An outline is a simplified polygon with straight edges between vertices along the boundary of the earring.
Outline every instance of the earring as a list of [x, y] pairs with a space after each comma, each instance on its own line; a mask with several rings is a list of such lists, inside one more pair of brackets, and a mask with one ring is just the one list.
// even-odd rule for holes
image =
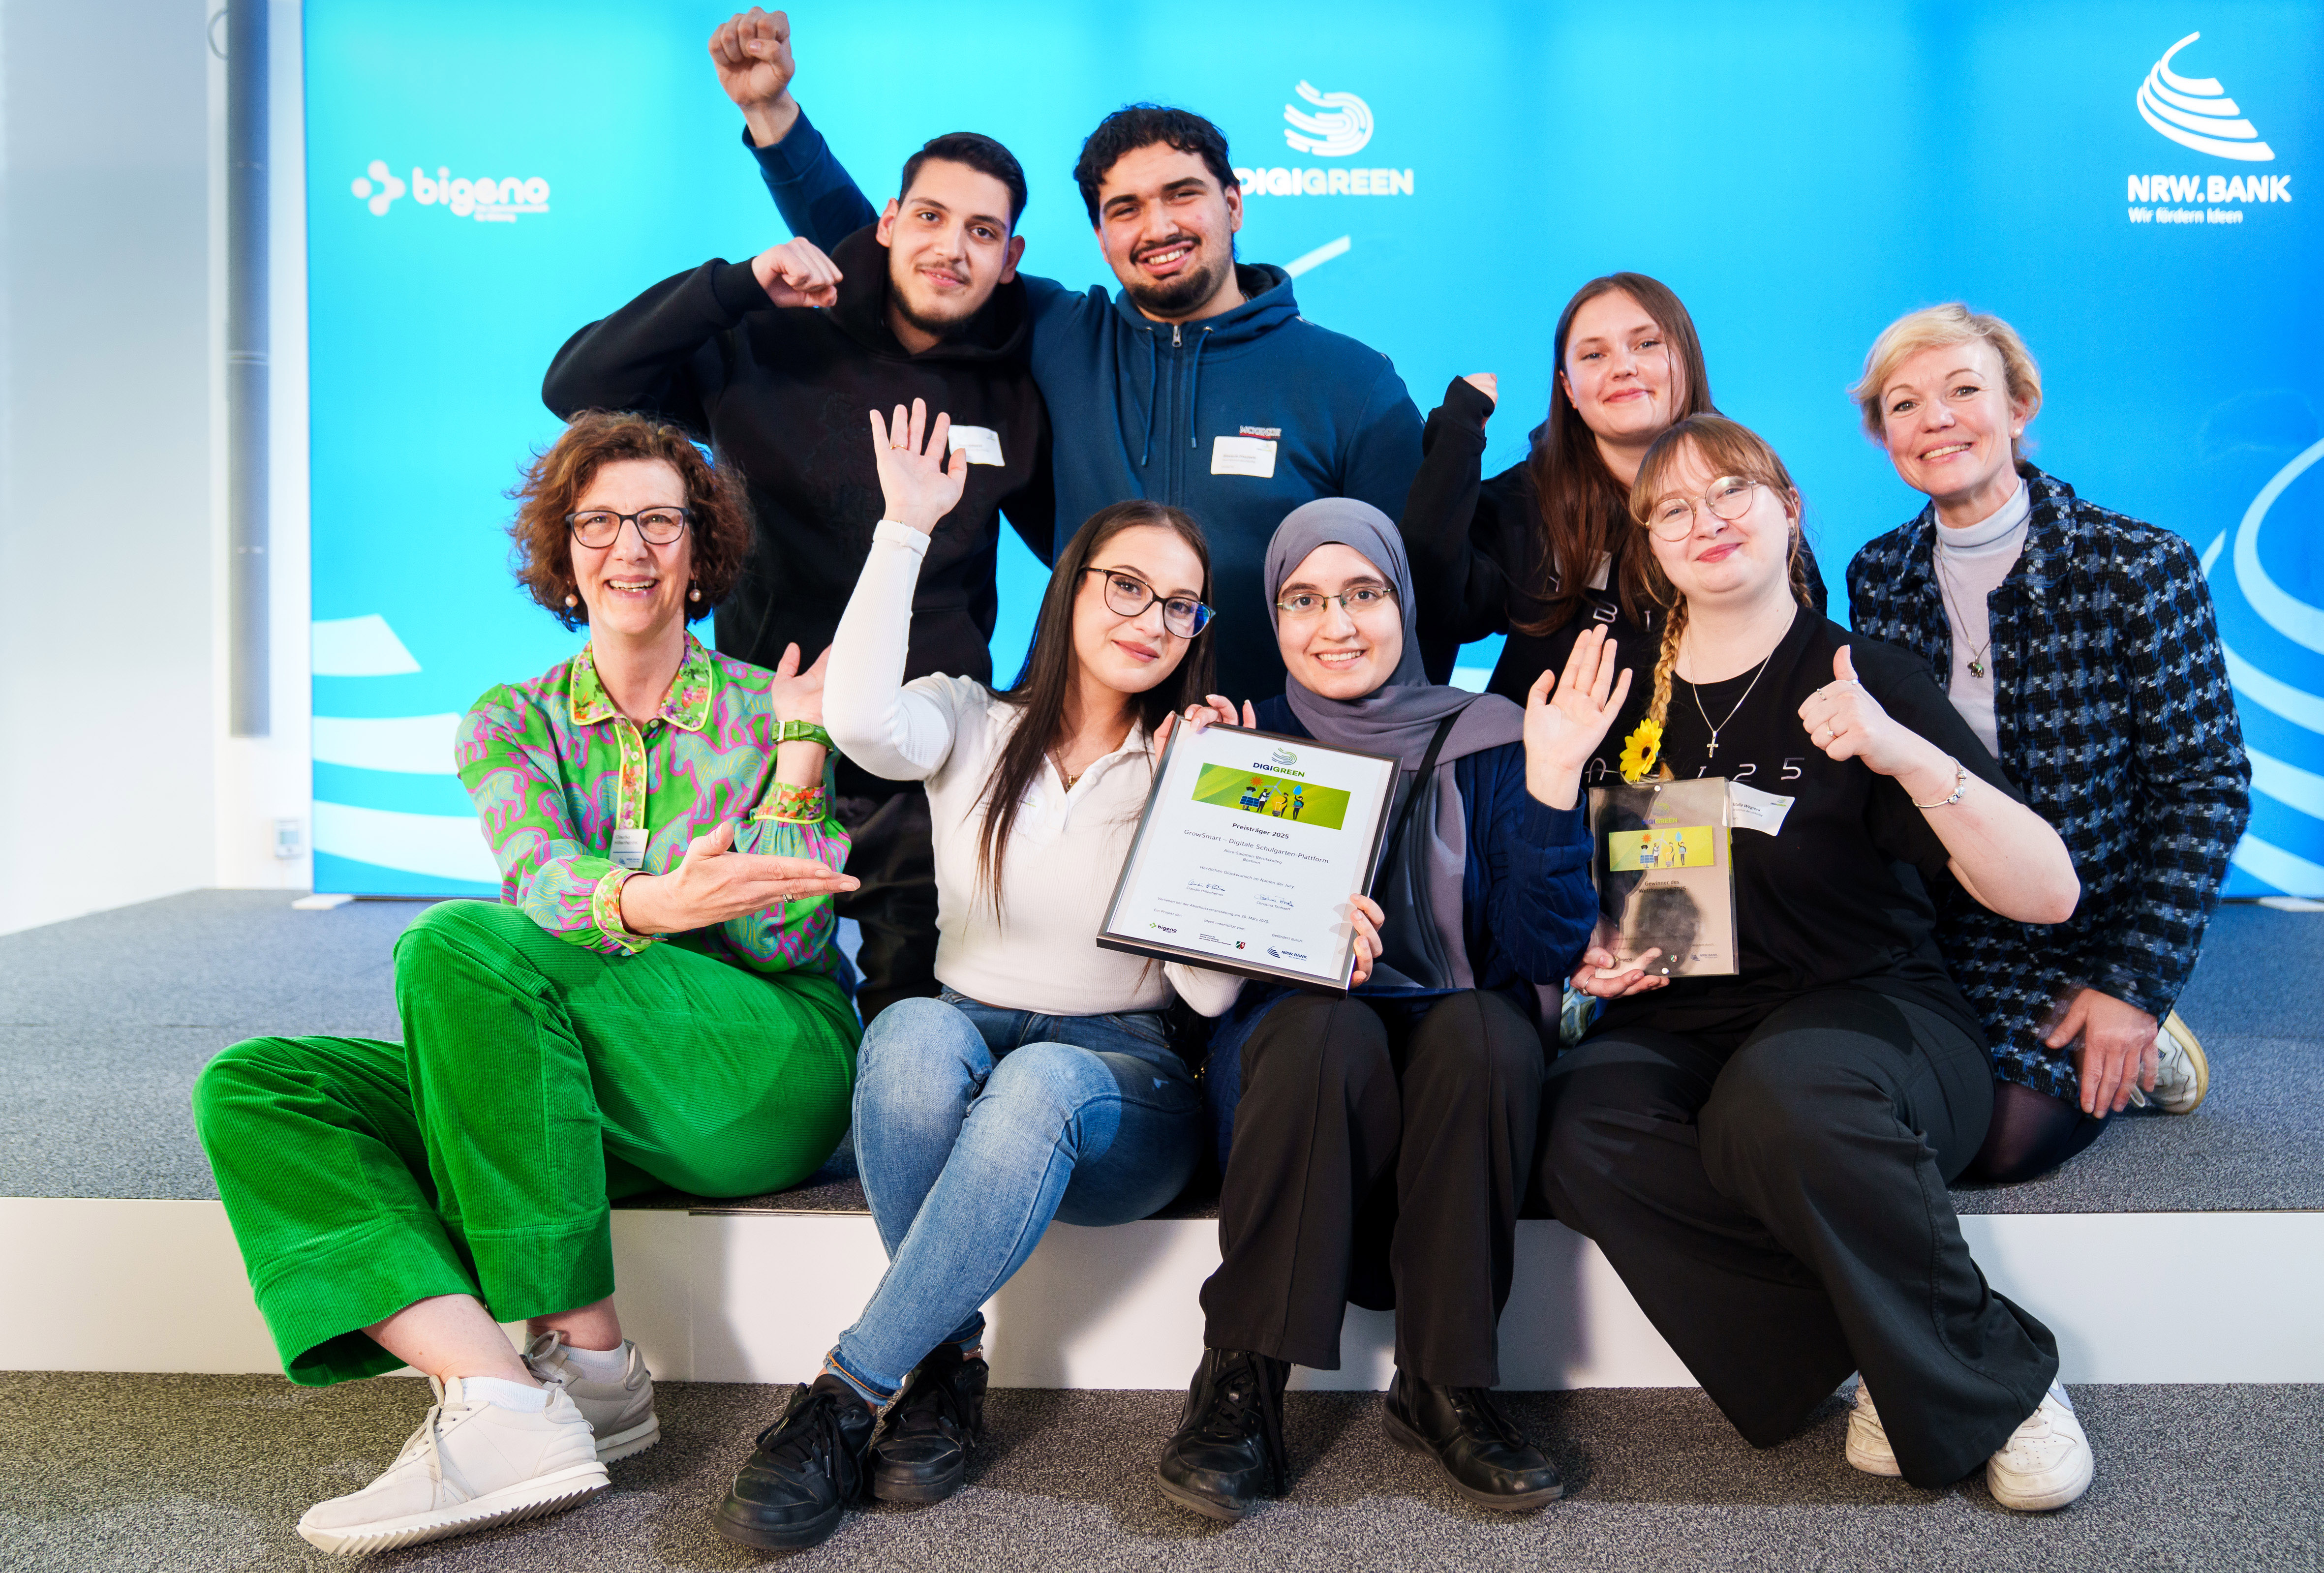
[[577, 606], [577, 599], [575, 594], [568, 593], [564, 598], [564, 604], [568, 610]]
[[690, 586], [687, 599], [691, 602], [698, 603], [701, 597], [698, 586]]

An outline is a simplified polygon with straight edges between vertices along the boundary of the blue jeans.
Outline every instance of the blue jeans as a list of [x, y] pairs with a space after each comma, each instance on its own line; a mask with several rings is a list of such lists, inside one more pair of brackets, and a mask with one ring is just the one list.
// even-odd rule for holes
[[1054, 1216], [1079, 1225], [1107, 1225], [1144, 1218], [1171, 1200], [1185, 1184], [1200, 1154], [1202, 1098], [1185, 1065], [1167, 1046], [1158, 1012], [1138, 1012], [1084, 1017], [1050, 1016], [985, 1005], [947, 989], [940, 999], [906, 998], [877, 1015], [859, 1048], [853, 1115], [858, 1169], [890, 1265], [857, 1322], [840, 1337], [835, 1357], [859, 1382], [892, 1392], [936, 1344], [980, 1337], [982, 1304], [1025, 1263]]

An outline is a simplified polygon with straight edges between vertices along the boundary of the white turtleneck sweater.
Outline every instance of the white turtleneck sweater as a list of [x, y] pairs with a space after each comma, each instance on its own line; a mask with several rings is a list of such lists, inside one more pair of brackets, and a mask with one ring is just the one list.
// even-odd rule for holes
[[839, 750], [876, 776], [927, 784], [939, 902], [936, 976], [947, 986], [984, 1004], [1056, 1016], [1086, 1016], [1160, 1008], [1175, 990], [1202, 1015], [1218, 1016], [1234, 1001], [1242, 982], [1239, 977], [1099, 948], [1094, 942], [1150, 786], [1153, 763], [1146, 731], [1135, 729], [1118, 750], [1092, 763], [1067, 792], [1053, 759], [1029, 787], [1012, 827], [1000, 876], [1000, 923], [976, 877], [984, 793], [1003, 747], [1023, 713], [971, 679], [935, 674], [903, 683], [914, 591], [929, 538], [900, 523], [883, 520], [834, 639], [824, 700], [825, 723]]
[[[2008, 500], [1996, 512], [1977, 523], [1955, 529], [1938, 521], [1934, 565], [1951, 632], [1951, 666], [1947, 689], [1952, 704], [1990, 751], [1998, 757], [1994, 669], [1989, 646], [1990, 628], [1987, 597], [2002, 584], [2020, 557], [2028, 529], [2031, 499], [2022, 477]], [[1971, 660], [1978, 660], [1983, 671], [1971, 672]]]

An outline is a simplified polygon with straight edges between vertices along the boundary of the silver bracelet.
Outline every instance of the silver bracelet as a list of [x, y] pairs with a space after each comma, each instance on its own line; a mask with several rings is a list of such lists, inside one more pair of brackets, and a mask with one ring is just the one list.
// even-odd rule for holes
[[1949, 796], [1931, 803], [1915, 803], [1912, 805], [1918, 809], [1928, 810], [1951, 805], [1958, 803], [1965, 794], [1970, 773], [1955, 759], [1956, 780], [1954, 789]]

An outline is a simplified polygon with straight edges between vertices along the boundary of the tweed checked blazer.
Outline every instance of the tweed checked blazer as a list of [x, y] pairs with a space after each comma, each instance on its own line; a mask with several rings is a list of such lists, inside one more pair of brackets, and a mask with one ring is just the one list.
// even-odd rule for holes
[[[2070, 1050], [2050, 1050], [2042, 1041], [2061, 996], [2089, 986], [2162, 1017], [2184, 987], [2249, 810], [2249, 772], [2210, 600], [2196, 552], [2180, 536], [2083, 501], [2067, 483], [2021, 463], [2031, 506], [2024, 549], [2006, 580], [1988, 598], [2000, 763], [2032, 806], [2057, 829], [2072, 856], [2082, 887], [2075, 915], [2060, 925], [2019, 924], [1987, 911], [1948, 878], [1935, 892], [1938, 942], [1956, 981], [1985, 1023], [1998, 1078], [2070, 1101], [2080, 1096]], [[1855, 631], [1919, 653], [1941, 676], [1951, 673], [1950, 628], [1933, 569], [1934, 504], [1912, 521], [1869, 542], [1849, 565], [1850, 618]]]

